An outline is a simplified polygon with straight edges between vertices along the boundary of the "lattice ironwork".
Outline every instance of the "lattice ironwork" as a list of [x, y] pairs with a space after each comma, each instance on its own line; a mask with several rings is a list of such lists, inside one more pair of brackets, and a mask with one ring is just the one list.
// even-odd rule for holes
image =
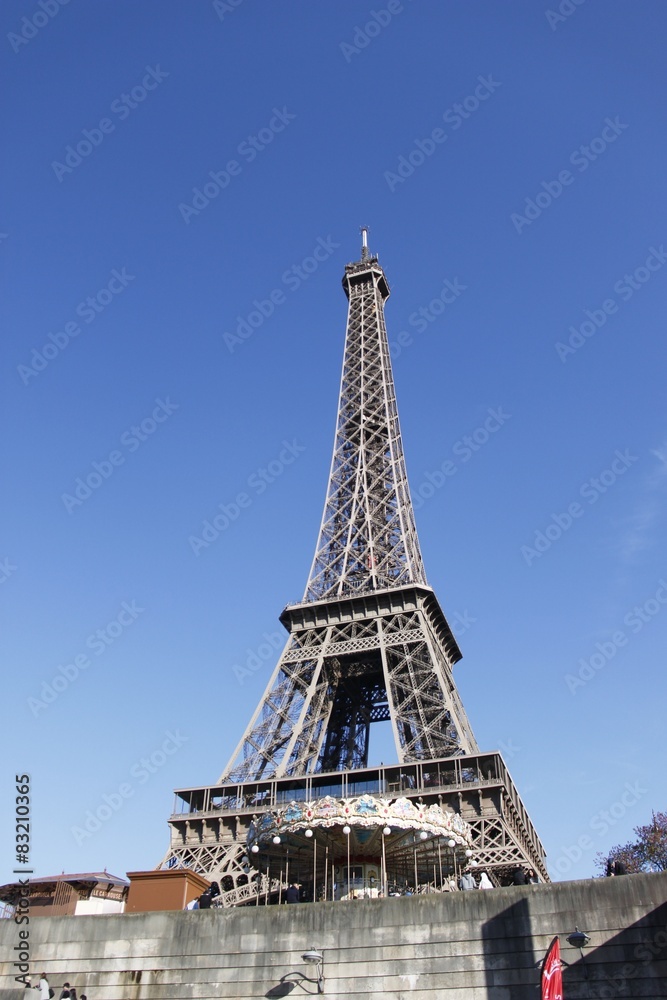
[[346, 266], [343, 285], [349, 301], [345, 350], [336, 433], [326, 501], [315, 555], [303, 600], [316, 600], [426, 581], [408, 486], [384, 316], [384, 303], [389, 295], [389, 286], [376, 258], [362, 255], [362, 261]]
[[[437, 775], [445, 775], [444, 761], [449, 760], [462, 790], [482, 777], [476, 773], [478, 748], [453, 679], [452, 668], [462, 655], [425, 575], [406, 473], [384, 315], [389, 286], [377, 258], [369, 254], [365, 230], [360, 261], [346, 265], [343, 286], [349, 302], [342, 377], [331, 471], [315, 554], [302, 603], [287, 606], [280, 617], [288, 632], [286, 644], [255, 712], [219, 781], [220, 785], [299, 778], [332, 772], [355, 772], [368, 766], [371, 727], [376, 722], [391, 721], [399, 767], [438, 761]], [[529, 863], [547, 878], [542, 849], [509, 776], [503, 771], [501, 796], [485, 802], [481, 818], [461, 790], [451, 806], [473, 825], [481, 862], [499, 873], [515, 863]], [[237, 882], [243, 878], [241, 833], [231, 820], [216, 820], [218, 828], [172, 818], [172, 844], [163, 864], [191, 866], [199, 872], [233, 878], [227, 899], [242, 902], [253, 892]], [[215, 845], [206, 842], [217, 828]], [[203, 789], [194, 793], [202, 803]]]

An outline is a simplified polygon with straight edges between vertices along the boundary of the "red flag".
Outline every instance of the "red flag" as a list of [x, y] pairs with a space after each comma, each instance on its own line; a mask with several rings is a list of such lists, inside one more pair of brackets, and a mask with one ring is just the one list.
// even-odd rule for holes
[[548, 950], [542, 967], [541, 978], [541, 1000], [563, 1000], [562, 974], [561, 969], [559, 939], [557, 935], [553, 940]]

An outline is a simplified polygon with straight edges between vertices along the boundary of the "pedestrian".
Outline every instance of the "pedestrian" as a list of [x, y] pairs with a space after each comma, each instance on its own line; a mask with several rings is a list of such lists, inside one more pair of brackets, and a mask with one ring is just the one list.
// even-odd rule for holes
[[616, 860], [613, 865], [613, 873], [615, 876], [626, 875], [627, 871], [625, 864], [621, 860]]
[[516, 886], [521, 885], [527, 885], [527, 878], [525, 870], [522, 867], [518, 866], [514, 870], [512, 876], [512, 884]]
[[70, 986], [69, 982], [65, 982], [63, 985], [59, 1000], [68, 1000], [70, 997]]
[[55, 992], [49, 985], [46, 973], [44, 971], [40, 977], [38, 988], [40, 992], [40, 1000], [51, 1000], [55, 996]]
[[477, 885], [473, 875], [470, 871], [466, 871], [460, 876], [459, 885], [460, 889], [466, 891], [476, 889]]
[[480, 878], [479, 889], [485, 889], [483, 890], [491, 889], [494, 887], [486, 872], [482, 871]]
[[539, 884], [539, 879], [535, 871], [531, 868], [528, 872], [528, 884]]
[[70, 995], [70, 1000], [78, 1000], [76, 991], [75, 987], [71, 987], [69, 995]]
[[290, 904], [299, 903], [300, 901], [299, 885], [295, 882], [292, 882], [285, 892], [286, 903]]

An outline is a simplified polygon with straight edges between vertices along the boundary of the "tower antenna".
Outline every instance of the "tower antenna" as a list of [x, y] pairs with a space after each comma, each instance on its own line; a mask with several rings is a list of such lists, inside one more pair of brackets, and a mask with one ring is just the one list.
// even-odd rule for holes
[[368, 242], [368, 238], [369, 226], [361, 226], [360, 230], [362, 237], [362, 241], [361, 260], [365, 261], [369, 259]]

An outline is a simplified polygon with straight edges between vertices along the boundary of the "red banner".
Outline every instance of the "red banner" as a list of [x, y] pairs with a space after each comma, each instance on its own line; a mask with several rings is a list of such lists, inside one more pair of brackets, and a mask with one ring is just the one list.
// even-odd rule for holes
[[541, 1000], [563, 1000], [562, 974], [561, 969], [559, 939], [557, 935], [552, 942], [548, 950], [542, 967], [541, 980]]

